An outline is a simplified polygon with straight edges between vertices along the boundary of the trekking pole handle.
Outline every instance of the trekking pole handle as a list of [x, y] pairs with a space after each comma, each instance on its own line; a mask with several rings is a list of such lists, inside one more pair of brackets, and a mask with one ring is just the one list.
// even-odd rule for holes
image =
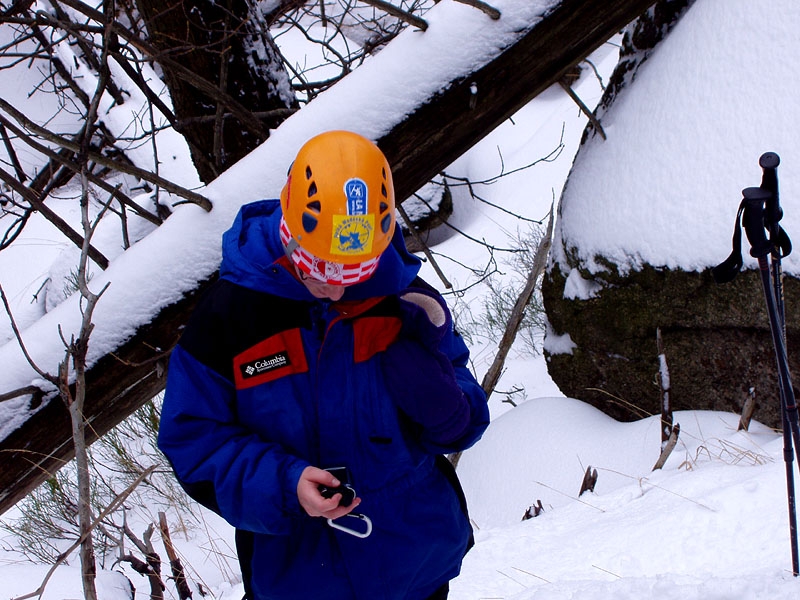
[[743, 189], [743, 203], [744, 207], [742, 221], [751, 248], [750, 255], [755, 258], [765, 257], [771, 252], [773, 245], [767, 238], [765, 227], [765, 203], [773, 196], [771, 192], [761, 187], [751, 187]]
[[775, 170], [780, 163], [780, 157], [774, 152], [765, 152], [759, 159], [759, 165], [765, 170]]
[[775, 152], [765, 152], [759, 159], [759, 164], [763, 170], [761, 186], [760, 187], [770, 192], [773, 197], [766, 200], [766, 211], [764, 217], [766, 229], [769, 229], [771, 234], [774, 233], [773, 226], [776, 226], [783, 216], [783, 212], [780, 206], [778, 187], [777, 168], [780, 163], [780, 158]]

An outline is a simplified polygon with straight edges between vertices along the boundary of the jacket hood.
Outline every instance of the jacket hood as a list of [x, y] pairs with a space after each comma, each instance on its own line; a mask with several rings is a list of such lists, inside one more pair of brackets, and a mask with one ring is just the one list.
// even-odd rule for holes
[[[317, 300], [298, 279], [283, 266], [285, 257], [284, 249], [279, 236], [281, 212], [279, 199], [259, 201], [245, 205], [241, 208], [230, 229], [224, 233], [222, 240], [222, 261], [220, 269], [220, 277], [250, 289], [288, 298], [309, 301]], [[400, 229], [396, 227], [391, 243], [381, 256], [378, 268], [370, 279], [347, 288], [342, 300], [360, 300], [372, 297], [396, 294], [408, 287], [418, 273], [421, 261], [406, 250]]]

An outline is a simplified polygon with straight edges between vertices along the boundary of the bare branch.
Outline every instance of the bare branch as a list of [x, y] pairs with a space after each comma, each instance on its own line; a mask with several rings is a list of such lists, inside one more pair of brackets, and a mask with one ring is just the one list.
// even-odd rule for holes
[[1, 13], [0, 12], [0, 17], [4, 18], [10, 18], [20, 13], [27, 12], [35, 0], [21, 0], [16, 2], [12, 2], [10, 7]]
[[[551, 204], [547, 228], [537, 247], [533, 260], [533, 264], [524, 287], [517, 299], [507, 323], [494, 360], [484, 376], [481, 385], [488, 400], [501, 376], [506, 358], [513, 344], [524, 316], [525, 310], [531, 299], [537, 282], [544, 270], [551, 243], [554, 218], [554, 209]], [[451, 464], [456, 468], [462, 452], [456, 452], [449, 457]]]
[[41, 30], [35, 20], [30, 26], [32, 34], [49, 58], [49, 62], [51, 66], [63, 81], [67, 84], [77, 100], [84, 106], [88, 106], [89, 102], [88, 94], [79, 86], [61, 60], [53, 51], [53, 46]]
[[161, 532], [163, 541], [170, 563], [172, 574], [179, 596], [180, 600], [190, 600], [192, 596], [185, 574], [182, 563], [173, 545], [165, 513], [162, 511], [159, 512], [159, 525]]
[[578, 106], [583, 113], [590, 121], [601, 135], [604, 140], [608, 139], [601, 124], [594, 114], [585, 104], [574, 91], [566, 80], [563, 78], [558, 81], [562, 88]]
[[127, 536], [144, 556], [146, 560], [143, 561], [130, 554], [119, 557], [121, 561], [129, 562], [135, 571], [147, 577], [150, 585], [150, 600], [157, 600], [163, 598], [163, 592], [166, 588], [161, 577], [161, 560], [158, 554], [156, 553], [152, 544], [152, 535], [154, 531], [154, 525], [150, 523], [143, 534], [143, 540], [140, 540], [130, 529], [126, 522], [124, 526], [124, 531]]
[[[157, 465], [152, 465], [145, 470], [122, 492], [93, 520], [90, 529], [93, 529], [122, 504], [140, 483], [156, 469]], [[42, 583], [37, 590], [25, 595], [14, 598], [11, 600], [27, 600], [31, 598], [39, 597], [43, 594], [50, 579], [57, 569], [82, 542], [84, 538], [82, 537], [72, 544], [64, 551], [60, 555], [48, 571]]]
[[427, 30], [428, 26], [426, 21], [383, 0], [359, 0], [362, 2], [371, 6], [373, 6], [418, 28], [423, 31]]
[[16, 338], [22, 352], [30, 366], [44, 379], [56, 385], [58, 384], [58, 378], [40, 369], [33, 360], [28, 352], [14, 318], [7, 298], [1, 284], [0, 285], [0, 300], [2, 300], [3, 305], [10, 320], [12, 330]]
[[670, 396], [671, 390], [670, 375], [660, 328], [657, 328], [656, 333], [659, 365], [659, 369], [657, 377], [661, 393], [661, 429], [662, 451], [671, 437], [673, 426], [673, 415]]
[[29, 385], [6, 393], [0, 394], [0, 402], [2, 402], [23, 396], [29, 395], [41, 399], [45, 392], [39, 388], [40, 387]]
[[481, 10], [489, 16], [494, 20], [498, 20], [501, 16], [501, 12], [499, 10], [480, 0], [455, 0], [455, 1]]
[[422, 239], [401, 203], [395, 207], [405, 222], [411, 234], [420, 246], [426, 257], [429, 261], [445, 287], [448, 289], [452, 289], [452, 285], [447, 279], [424, 240]]
[[[74, 161], [75, 153], [68, 149], [62, 148], [56, 151], [40, 144], [20, 130], [15, 130], [19, 138], [35, 149], [50, 157], [50, 161], [31, 182], [30, 188], [39, 194], [39, 198], [45, 198], [55, 188], [68, 182], [74, 174], [80, 173], [81, 168], [79, 164]], [[86, 175], [93, 184], [108, 192], [122, 204], [130, 207], [141, 217], [157, 226], [163, 222], [159, 217], [141, 206], [121, 191], [120, 186], [113, 186], [97, 175], [87, 171]], [[82, 129], [75, 137], [77, 141], [84, 134]], [[107, 135], [101, 135], [100, 139], [105, 143]], [[4, 121], [0, 115], [0, 127], [7, 121]]]
[[[11, 175], [0, 167], [0, 179], [21, 196], [36, 210], [38, 211], [60, 231], [67, 238], [80, 248], [83, 243], [83, 237], [73, 229], [57, 214], [46, 206], [34, 192], [19, 182]], [[107, 258], [100, 252], [91, 245], [89, 251], [92, 260], [103, 270], [108, 268], [109, 262]], [[0, 122], [4, 122], [4, 118], [0, 114]]]
[[653, 470], [661, 469], [677, 443], [680, 430], [680, 424], [673, 425], [673, 414], [670, 395], [671, 385], [665, 350], [660, 327], [656, 331], [659, 365], [658, 380], [662, 398], [661, 403], [662, 408], [661, 415], [661, 452]]
[[[283, 109], [275, 109], [267, 111], [256, 111], [251, 114], [260, 119], [285, 119], [297, 112], [298, 109], [292, 108], [285, 108]], [[218, 120], [219, 115], [211, 115], [183, 118], [177, 121], [177, 129], [184, 125], [198, 123], [212, 123]], [[223, 119], [236, 118], [232, 113], [225, 112], [220, 115]]]
[[[86, 158], [96, 163], [107, 167], [139, 178], [157, 185], [174, 194], [196, 204], [208, 212], [212, 209], [212, 204], [207, 198], [161, 177], [149, 171], [130, 165], [109, 159], [99, 153], [87, 151]], [[77, 153], [81, 153], [81, 146], [72, 141], [49, 131], [45, 128], [38, 125], [6, 101], [0, 98], [0, 108], [8, 113], [26, 129], [35, 133], [44, 139]], [[25, 137], [25, 133], [0, 114], [0, 121], [18, 136]], [[47, 148], [28, 139], [29, 145], [45, 153], [50, 154]]]
[[[82, 36], [75, 25], [57, 1], [52, 1], [51, 5], [60, 22], [71, 24], [73, 26], [62, 26], [63, 29], [71, 34], [71, 40], [80, 48], [83, 57], [86, 61], [94, 70], [99, 72], [103, 67], [103, 59], [96, 56], [93, 44], [85, 39], [83, 35]], [[122, 92], [110, 78], [103, 83], [103, 89], [109, 93], [114, 100], [115, 103], [120, 105], [125, 103], [125, 98]]]
[[587, 492], [593, 492], [597, 482], [598, 477], [598, 473], [596, 469], [592, 469], [592, 467], [588, 466], [585, 472], [580, 489], [578, 496], [580, 497], [583, 493]]
[[751, 421], [753, 413], [756, 407], [755, 388], [750, 388], [746, 394], [741, 413], [740, 420], [738, 427], [738, 431], [749, 431], [749, 425]]
[[680, 425], [676, 424], [672, 429], [671, 433], [667, 442], [664, 446], [659, 458], [653, 468], [653, 471], [663, 468], [664, 465], [677, 443], [680, 431]]
[[28, 179], [18, 159], [16, 151], [12, 144], [5, 127], [1, 122], [0, 125], [0, 131], [5, 149], [8, 154], [15, 172], [18, 180], [23, 183]]
[[498, 352], [492, 364], [483, 378], [481, 385], [488, 398], [493, 391], [500, 377], [508, 353], [516, 337], [517, 332], [522, 321], [525, 309], [533, 294], [536, 283], [543, 272], [546, 265], [546, 261], [550, 246], [553, 228], [554, 212], [551, 206], [547, 228], [545, 233], [540, 242], [535, 254], [532, 267], [529, 273], [526, 283], [515, 304], [498, 347]]
[[[111, 32], [120, 36], [149, 59], [157, 61], [171, 69], [184, 80], [225, 107], [253, 133], [266, 139], [269, 132], [257, 120], [252, 118], [250, 111], [228, 94], [220, 91], [218, 87], [201, 76], [187, 68], [175, 59], [155, 48], [142, 39], [138, 38], [118, 23], [111, 23]], [[79, 0], [59, 0], [64, 4], [100, 23], [104, 22], [104, 17], [102, 13], [90, 7]], [[62, 22], [51, 19], [53, 26], [63, 26]]]

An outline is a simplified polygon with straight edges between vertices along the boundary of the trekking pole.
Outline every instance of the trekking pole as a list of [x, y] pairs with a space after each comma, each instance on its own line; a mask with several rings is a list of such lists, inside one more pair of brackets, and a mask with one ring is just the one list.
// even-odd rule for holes
[[[777, 154], [769, 152], [760, 156], [759, 163], [763, 170], [762, 182], [760, 187], [770, 193], [764, 205], [764, 225], [770, 236], [771, 252], [771, 265], [772, 287], [774, 294], [777, 316], [785, 349], [787, 341], [786, 335], [785, 302], [783, 287], [783, 275], [781, 261], [782, 257], [788, 255], [791, 251], [791, 244], [788, 238], [778, 224], [783, 215], [779, 200], [777, 170], [780, 160]], [[797, 407], [792, 405], [783, 406], [782, 417], [791, 419], [783, 425], [788, 424], [794, 439], [795, 450], [800, 451], [800, 443], [796, 429], [791, 424], [792, 419], [791, 414], [795, 413], [794, 421], [796, 419]], [[789, 396], [782, 395], [781, 400], [790, 400]], [[788, 428], [784, 426], [784, 431]]]
[[760, 188], [771, 193], [764, 204], [764, 226], [770, 235], [772, 288], [775, 301], [775, 310], [783, 347], [782, 358], [780, 359], [782, 372], [786, 375], [778, 381], [788, 388], [782, 399], [787, 401], [785, 415], [789, 421], [789, 426], [799, 461], [800, 459], [800, 415], [791, 383], [786, 347], [786, 327], [783, 284], [783, 275], [781, 261], [782, 257], [789, 255], [792, 249], [791, 242], [785, 232], [779, 225], [783, 213], [779, 200], [777, 170], [780, 160], [777, 154], [770, 152], [761, 155], [759, 163], [763, 170], [762, 182]]
[[[779, 199], [777, 171], [780, 160], [777, 154], [768, 151], [760, 157], [759, 163], [763, 170], [761, 187], [771, 192], [771, 197], [765, 206], [765, 224], [770, 233], [772, 244], [772, 286], [774, 291], [778, 316], [782, 327], [781, 331], [785, 349], [787, 340], [786, 335], [786, 323], [781, 258], [791, 253], [791, 243], [788, 237], [778, 223], [783, 215]], [[784, 430], [784, 453], [788, 455], [786, 460], [789, 466], [792, 458], [791, 447], [787, 448], [787, 428], [791, 430], [791, 436], [788, 440], [788, 445], [794, 440], [794, 447], [800, 462], [800, 419], [794, 393], [794, 388], [790, 388], [791, 394], [782, 396], [782, 422]], [[790, 524], [796, 509], [790, 507]], [[795, 562], [794, 575], [798, 576], [798, 567]], [[790, 504], [792, 499], [790, 494]]]
[[[761, 187], [743, 189], [742, 220], [751, 248], [750, 255], [757, 259], [766, 303], [777, 364], [784, 446], [793, 572], [794, 577], [800, 575], [800, 562], [798, 555], [796, 504], [793, 463], [795, 452], [800, 453], [800, 421], [786, 353], [786, 331], [782, 276], [781, 258], [789, 254], [791, 247], [788, 237], [778, 223], [782, 217], [778, 194], [777, 169], [779, 158], [776, 153], [766, 153], [758, 160], [763, 172]], [[770, 234], [767, 240], [766, 231]]]
[[786, 345], [786, 331], [783, 286], [783, 276], [781, 262], [782, 257], [788, 255], [791, 251], [791, 244], [788, 238], [778, 224], [783, 215], [779, 200], [777, 168], [780, 162], [779, 156], [771, 151], [762, 155], [758, 161], [763, 170], [761, 188], [768, 191], [771, 195], [766, 201], [764, 208], [764, 225], [770, 236], [772, 285], [774, 291], [778, 316], [784, 342]]

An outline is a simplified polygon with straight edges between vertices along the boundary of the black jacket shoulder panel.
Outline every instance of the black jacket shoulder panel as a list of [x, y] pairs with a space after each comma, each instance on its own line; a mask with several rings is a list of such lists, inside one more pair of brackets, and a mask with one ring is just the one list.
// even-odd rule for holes
[[439, 294], [438, 290], [437, 290], [420, 276], [416, 276], [409, 286], [411, 288], [419, 288], [427, 290], [434, 293]]
[[310, 328], [311, 324], [307, 303], [252, 290], [222, 279], [215, 282], [203, 296], [192, 314], [179, 342], [182, 348], [189, 352], [194, 358], [229, 380], [233, 381], [232, 362], [233, 357], [274, 334], [294, 328]]

